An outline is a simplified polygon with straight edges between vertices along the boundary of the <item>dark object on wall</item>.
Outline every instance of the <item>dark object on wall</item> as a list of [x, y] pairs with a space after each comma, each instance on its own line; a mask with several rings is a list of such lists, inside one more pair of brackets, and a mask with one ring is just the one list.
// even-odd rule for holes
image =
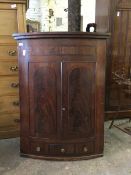
[[67, 12], [68, 12], [68, 8], [65, 8], [64, 11]]
[[80, 16], [81, 12], [81, 1], [79, 0], [68, 0], [68, 31], [71, 32], [76, 32], [81, 30], [81, 14]]
[[56, 19], [56, 26], [61, 26], [62, 24], [62, 18], [58, 17]]
[[40, 32], [40, 22], [38, 21], [33, 21], [28, 19], [27, 21], [26, 19], [27, 31], [28, 32]]
[[49, 9], [49, 18], [53, 17], [54, 16], [54, 12], [53, 9]]
[[104, 81], [106, 52], [106, 39], [110, 36], [107, 34], [103, 34], [81, 32], [76, 33], [60, 32], [52, 33], [43, 32], [45, 33], [27, 34], [17, 34], [13, 36], [18, 40], [19, 50], [20, 92], [21, 106], [21, 155], [29, 157], [59, 160], [68, 160], [87, 159], [102, 156], [104, 143], [104, 127], [103, 129], [104, 121]]
[[97, 0], [96, 3], [96, 15], [97, 31], [102, 32], [111, 32], [112, 36], [108, 43], [107, 63], [106, 74], [106, 98], [105, 113], [106, 119], [131, 118], [131, 38], [131, 33], [130, 29], [131, 23], [131, 1], [129, 0], [105, 0]]
[[94, 29], [93, 33], [94, 32], [96, 32], [96, 27], [97, 27], [96, 23], [89, 23], [86, 28], [86, 32], [91, 32], [90, 29], [92, 26]]

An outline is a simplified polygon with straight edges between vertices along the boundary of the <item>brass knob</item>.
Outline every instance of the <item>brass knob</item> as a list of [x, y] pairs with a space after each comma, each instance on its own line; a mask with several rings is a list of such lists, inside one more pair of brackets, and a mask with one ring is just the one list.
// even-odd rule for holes
[[88, 148], [85, 146], [83, 149], [83, 150], [86, 154], [88, 152]]
[[11, 50], [7, 52], [9, 53], [8, 54], [11, 56], [15, 56], [16, 54], [16, 50]]
[[20, 119], [14, 119], [15, 124], [16, 123], [20, 123]]
[[11, 83], [11, 87], [14, 88], [18, 88], [19, 87], [19, 83]]
[[61, 153], [65, 153], [65, 149], [63, 148], [61, 148]]
[[15, 106], [19, 106], [19, 101], [14, 101], [13, 104]]
[[36, 151], [39, 152], [40, 152], [41, 148], [40, 147], [36, 147]]
[[11, 66], [10, 68], [10, 72], [11, 71], [13, 72], [18, 71], [18, 66]]

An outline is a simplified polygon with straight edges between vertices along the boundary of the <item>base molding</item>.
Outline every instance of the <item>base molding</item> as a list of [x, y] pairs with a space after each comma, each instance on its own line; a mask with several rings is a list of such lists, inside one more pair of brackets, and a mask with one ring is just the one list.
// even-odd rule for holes
[[99, 154], [86, 156], [82, 156], [70, 157], [58, 157], [44, 156], [33, 155], [20, 153], [20, 155], [21, 157], [30, 158], [36, 159], [47, 160], [62, 161], [72, 161], [87, 160], [96, 158], [103, 157], [103, 154]]
[[121, 111], [105, 111], [105, 120], [109, 120], [118, 119], [124, 119], [131, 118], [131, 110], [125, 110]]

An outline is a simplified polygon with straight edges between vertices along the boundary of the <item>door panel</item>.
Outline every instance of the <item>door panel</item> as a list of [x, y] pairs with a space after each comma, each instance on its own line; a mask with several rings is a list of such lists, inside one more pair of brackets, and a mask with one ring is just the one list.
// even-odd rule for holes
[[11, 10], [13, 9], [8, 10], [10, 9], [6, 9], [4, 10], [0, 10], [0, 35], [12, 35], [14, 33], [18, 32], [17, 25], [17, 9]]
[[30, 126], [31, 136], [47, 138], [56, 138], [57, 126], [57, 118], [60, 114], [59, 110], [60, 108], [59, 104], [60, 90], [59, 82], [60, 84], [59, 76], [60, 78], [60, 64], [58, 63], [30, 63], [29, 66], [29, 76], [30, 74], [29, 81], [30, 102]]
[[94, 131], [95, 103], [95, 63], [81, 62], [64, 62], [63, 65], [63, 84], [62, 82], [63, 88], [62, 113], [63, 113], [62, 117], [63, 133], [64, 138], [70, 138], [74, 139], [85, 138], [94, 136]]

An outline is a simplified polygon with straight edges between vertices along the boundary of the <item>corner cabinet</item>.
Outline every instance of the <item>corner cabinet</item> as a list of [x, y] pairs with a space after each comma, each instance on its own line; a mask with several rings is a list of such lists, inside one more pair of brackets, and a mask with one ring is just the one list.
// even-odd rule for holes
[[103, 152], [103, 147], [104, 141], [103, 137], [104, 133], [103, 123], [104, 113], [104, 86], [106, 51], [106, 40], [109, 36], [109, 34], [87, 33], [75, 33], [61, 32], [55, 33], [50, 33], [20, 34], [15, 34], [14, 37], [18, 42], [19, 56], [20, 90], [21, 127], [21, 155], [29, 157], [38, 158], [60, 160], [64, 160], [87, 159], [102, 156]]
[[15, 40], [13, 39], [12, 34], [18, 32], [24, 32], [26, 31], [25, 18], [25, 7], [26, 1], [22, 0], [0, 0], [0, 139], [15, 137], [18, 137], [19, 135], [20, 112], [19, 109], [19, 88], [18, 73], [17, 52], [17, 44]]

